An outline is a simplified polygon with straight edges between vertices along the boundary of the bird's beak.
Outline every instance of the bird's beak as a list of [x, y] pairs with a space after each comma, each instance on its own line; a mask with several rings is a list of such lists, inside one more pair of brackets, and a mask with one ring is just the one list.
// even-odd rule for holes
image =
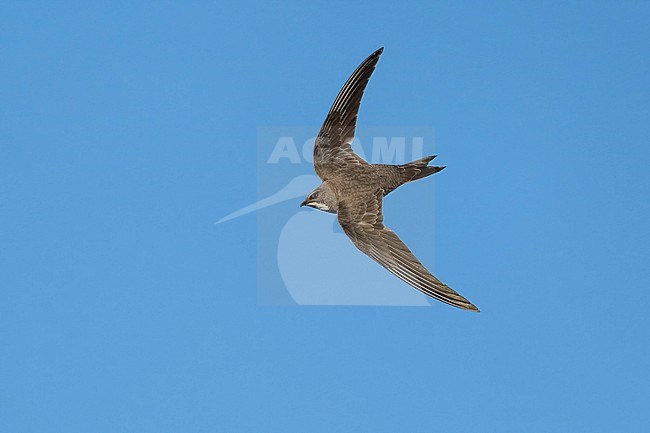
[[300, 205], [300, 207], [304, 207], [303, 206], [307, 205], [308, 201], [306, 198]]

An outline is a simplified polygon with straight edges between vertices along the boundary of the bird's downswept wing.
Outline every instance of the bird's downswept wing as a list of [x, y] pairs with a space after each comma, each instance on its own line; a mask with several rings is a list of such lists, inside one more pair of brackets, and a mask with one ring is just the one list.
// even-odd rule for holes
[[394, 232], [383, 225], [382, 205], [383, 191], [379, 190], [361, 200], [354, 202], [339, 202], [338, 219], [341, 227], [357, 248], [402, 280], [429, 296], [443, 302], [458, 308], [474, 311], [480, 311], [472, 303], [436, 278], [426, 269]]
[[334, 101], [315, 142], [314, 149], [314, 167], [317, 174], [322, 180], [326, 180], [340, 171], [351, 165], [366, 165], [367, 163], [352, 151], [351, 144], [355, 134], [357, 116], [362, 96], [369, 79], [373, 72], [383, 50], [383, 46], [365, 59], [352, 74], [342, 88]]

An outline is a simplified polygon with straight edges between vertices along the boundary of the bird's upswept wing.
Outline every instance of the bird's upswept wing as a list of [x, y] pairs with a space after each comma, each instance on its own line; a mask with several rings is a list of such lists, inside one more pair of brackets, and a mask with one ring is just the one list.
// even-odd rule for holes
[[374, 193], [354, 202], [339, 202], [338, 219], [341, 227], [357, 248], [377, 262], [399, 278], [427, 295], [455, 307], [473, 311], [479, 311], [472, 303], [436, 278], [426, 269], [394, 232], [383, 225], [382, 205], [383, 191], [379, 190]]
[[357, 116], [362, 96], [369, 79], [373, 72], [383, 50], [380, 48], [363, 61], [346, 82], [335, 99], [315, 142], [314, 149], [314, 167], [317, 174], [321, 179], [325, 180], [351, 165], [366, 165], [367, 163], [352, 151], [351, 144], [355, 134]]

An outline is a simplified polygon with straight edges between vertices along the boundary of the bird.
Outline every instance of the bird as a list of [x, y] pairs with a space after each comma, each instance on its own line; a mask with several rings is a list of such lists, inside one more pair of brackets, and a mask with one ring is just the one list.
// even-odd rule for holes
[[402, 165], [370, 164], [353, 152], [351, 145], [354, 138], [359, 108], [364, 91], [383, 51], [383, 47], [375, 51], [362, 62], [347, 80], [336, 97], [314, 142], [313, 161], [314, 170], [322, 182], [299, 205], [335, 214], [343, 231], [358, 249], [403, 281], [432, 298], [458, 308], [479, 313], [478, 308], [467, 299], [432, 275], [395, 233], [384, 224], [382, 210], [384, 197], [403, 184], [422, 179], [442, 170], [446, 167], [428, 165], [437, 155], [428, 156]]

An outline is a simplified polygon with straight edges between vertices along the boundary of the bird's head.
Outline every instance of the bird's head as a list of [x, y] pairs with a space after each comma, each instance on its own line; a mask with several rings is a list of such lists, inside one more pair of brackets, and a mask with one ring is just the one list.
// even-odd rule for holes
[[328, 184], [327, 182], [323, 182], [307, 196], [300, 206], [308, 206], [325, 212], [336, 213], [338, 209], [338, 205], [334, 191]]

